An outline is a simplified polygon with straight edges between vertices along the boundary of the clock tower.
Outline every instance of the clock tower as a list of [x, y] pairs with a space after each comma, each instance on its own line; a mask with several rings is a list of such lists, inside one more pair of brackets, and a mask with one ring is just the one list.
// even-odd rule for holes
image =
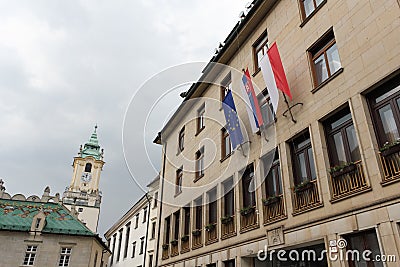
[[99, 184], [101, 172], [104, 164], [103, 157], [103, 149], [100, 149], [97, 136], [97, 124], [88, 142], [84, 143], [83, 149], [81, 145], [78, 155], [74, 158], [73, 165], [73, 172], [71, 184], [66, 189], [63, 195], [63, 203], [67, 208], [71, 210], [75, 209], [78, 213], [78, 218], [91, 230], [96, 234], [100, 210], [101, 196], [101, 191], [99, 191]]

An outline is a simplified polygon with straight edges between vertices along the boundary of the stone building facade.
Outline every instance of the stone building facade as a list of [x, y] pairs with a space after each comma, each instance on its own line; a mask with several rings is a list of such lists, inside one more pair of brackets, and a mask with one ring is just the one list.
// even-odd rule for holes
[[[400, 196], [398, 188], [400, 179], [400, 5], [396, 0], [373, 1], [343, 0], [305, 0], [293, 1], [255, 0], [226, 39], [223, 46], [206, 67], [201, 78], [208, 81], [195, 83], [184, 95], [184, 101], [154, 141], [163, 146], [160, 188], [162, 192], [158, 266], [398, 266], [400, 249]], [[276, 41], [293, 97], [289, 102], [293, 120], [282, 97], [276, 114], [271, 113], [269, 99], [262, 74], [259, 68], [259, 60]], [[264, 119], [270, 125], [256, 133], [252, 132], [245, 104], [241, 99], [242, 69], [250, 70], [252, 81], [255, 85]], [[232, 91], [245, 140], [242, 146], [232, 152], [229, 148], [221, 102], [227, 90]], [[386, 263], [375, 261], [335, 259], [322, 254], [323, 249], [336, 255], [354, 250], [371, 252], [371, 257], [390, 256]], [[317, 261], [303, 260], [289, 259], [285, 262], [275, 253], [280, 250], [286, 252], [311, 250], [322, 257]], [[222, 68], [214, 63], [224, 64], [231, 68]]]

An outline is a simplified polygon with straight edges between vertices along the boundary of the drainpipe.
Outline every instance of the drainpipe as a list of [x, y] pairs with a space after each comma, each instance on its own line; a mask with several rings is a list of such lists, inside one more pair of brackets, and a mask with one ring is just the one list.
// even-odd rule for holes
[[[164, 185], [165, 166], [166, 158], [166, 152], [167, 144], [164, 145], [163, 154], [163, 163], [162, 174], [160, 175], [161, 181], [162, 179], [161, 187], [159, 187], [160, 197], [159, 205], [158, 224], [157, 244], [156, 250], [155, 267], [158, 267], [159, 250], [160, 244], [160, 238], [161, 230], [160, 232], [161, 226], [161, 218], [163, 201]], [[161, 139], [161, 144], [162, 142], [162, 137]]]
[[144, 252], [143, 267], [147, 266], [146, 265], [147, 246], [148, 236], [148, 232], [150, 216], [150, 211], [151, 201], [148, 196], [148, 194], [146, 191], [145, 195], [148, 203], [147, 210], [146, 230], [145, 241], [146, 241], [145, 243]]

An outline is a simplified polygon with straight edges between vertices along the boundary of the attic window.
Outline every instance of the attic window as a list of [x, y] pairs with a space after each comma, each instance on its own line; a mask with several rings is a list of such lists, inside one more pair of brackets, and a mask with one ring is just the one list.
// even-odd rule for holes
[[37, 218], [36, 221], [35, 229], [39, 229], [41, 221], [41, 218]]

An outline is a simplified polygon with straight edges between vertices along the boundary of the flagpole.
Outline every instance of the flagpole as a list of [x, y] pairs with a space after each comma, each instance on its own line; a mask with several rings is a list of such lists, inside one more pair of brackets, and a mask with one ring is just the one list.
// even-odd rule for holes
[[299, 105], [303, 106], [303, 103], [297, 103], [292, 106], [290, 106], [285, 94], [282, 91], [282, 94], [284, 98], [284, 102], [285, 102], [287, 106], [287, 110], [282, 114], [285, 118], [286, 116], [287, 118], [286, 113], [289, 112], [291, 119], [294, 123], [296, 123], [298, 122], [294, 119], [291, 109], [296, 106]]

